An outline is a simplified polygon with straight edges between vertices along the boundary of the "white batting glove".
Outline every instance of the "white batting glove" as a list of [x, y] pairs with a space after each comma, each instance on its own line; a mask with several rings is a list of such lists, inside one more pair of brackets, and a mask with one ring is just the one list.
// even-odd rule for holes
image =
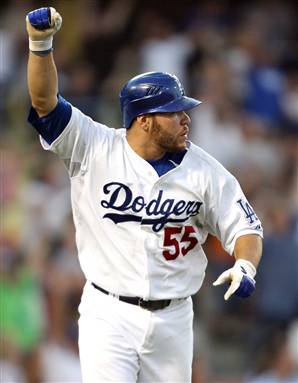
[[28, 13], [26, 17], [26, 26], [29, 37], [29, 49], [34, 52], [43, 52], [48, 51], [52, 49], [53, 39], [53, 35], [61, 28], [62, 22], [62, 18], [58, 12], [52, 7], [47, 7], [43, 8], [40, 8]]
[[213, 286], [217, 286], [222, 284], [226, 282], [230, 282], [230, 285], [224, 296], [224, 300], [228, 300], [232, 294], [234, 294], [240, 297], [245, 298], [251, 295], [255, 289], [255, 282], [254, 278], [256, 274], [256, 270], [253, 264], [249, 261], [242, 259], [238, 259], [235, 263], [233, 267], [225, 271], [219, 276], [215, 282], [213, 282]]

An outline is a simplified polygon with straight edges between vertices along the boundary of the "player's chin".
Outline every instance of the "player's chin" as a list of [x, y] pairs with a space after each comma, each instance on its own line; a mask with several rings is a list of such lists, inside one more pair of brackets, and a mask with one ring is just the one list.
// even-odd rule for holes
[[187, 147], [187, 137], [185, 136], [181, 136], [183, 137], [179, 137], [179, 139], [176, 144], [177, 144], [177, 151], [182, 151], [186, 149]]
[[184, 142], [178, 142], [173, 145], [172, 146], [170, 150], [167, 151], [171, 152], [178, 152], [183, 151], [187, 148], [187, 144], [185, 140]]

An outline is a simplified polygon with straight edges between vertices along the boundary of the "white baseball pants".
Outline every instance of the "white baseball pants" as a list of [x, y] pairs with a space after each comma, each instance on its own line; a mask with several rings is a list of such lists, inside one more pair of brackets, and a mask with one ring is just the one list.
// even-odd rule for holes
[[167, 308], [152, 312], [131, 304], [122, 302], [95, 289], [88, 281], [83, 292], [81, 303], [79, 307], [80, 316], [79, 323], [79, 348], [83, 382], [87, 383], [108, 382], [145, 382], [149, 383], [166, 382], [191, 382], [191, 370], [193, 350], [193, 311], [191, 298], [173, 302]]

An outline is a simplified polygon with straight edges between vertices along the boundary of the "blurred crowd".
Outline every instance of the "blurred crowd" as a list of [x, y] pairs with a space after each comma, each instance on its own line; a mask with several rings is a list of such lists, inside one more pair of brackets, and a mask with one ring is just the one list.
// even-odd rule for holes
[[223, 300], [224, 288], [213, 288], [212, 281], [225, 269], [233, 264], [233, 259], [225, 253], [217, 239], [209, 236], [204, 248], [209, 260], [205, 282], [200, 292], [194, 297], [195, 319], [195, 349], [193, 383], [272, 383], [298, 382], [298, 31], [296, 2], [278, 0], [248, 1], [186, 0], [182, 1], [102, 0], [58, 0], [49, 2], [34, 0], [5, 0], [0, 4], [0, 35], [1, 57], [0, 75], [1, 209], [0, 313], [1, 325], [0, 362], [1, 382], [81, 382], [77, 345], [77, 310], [84, 281], [77, 257], [73, 224], [70, 207], [69, 184], [66, 171], [55, 156], [41, 150], [37, 133], [26, 122], [30, 104], [26, 83], [26, 68], [28, 45], [25, 27], [25, 14], [29, 11], [42, 6], [55, 6], [63, 18], [63, 29], [55, 36], [54, 53], [59, 75], [59, 91], [66, 99], [96, 120], [116, 128], [121, 126], [118, 98], [119, 89], [131, 76], [151, 70], [166, 71], [177, 75], [185, 86], [187, 94], [204, 102], [192, 112], [191, 140], [210, 153], [236, 176], [264, 226], [264, 252], [257, 276], [257, 290], [249, 300], [233, 298], [227, 303]]

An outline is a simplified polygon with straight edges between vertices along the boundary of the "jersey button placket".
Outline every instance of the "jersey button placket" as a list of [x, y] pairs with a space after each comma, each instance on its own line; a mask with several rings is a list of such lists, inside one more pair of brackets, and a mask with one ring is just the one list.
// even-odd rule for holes
[[[155, 241], [156, 235], [152, 229], [152, 225], [147, 224], [146, 226], [141, 224], [141, 228], [144, 236], [144, 245], [146, 256], [146, 270], [144, 274], [144, 279], [146, 280], [148, 288], [148, 297], [150, 297], [151, 290], [152, 288], [150, 279], [149, 274], [149, 260], [148, 258], [152, 252], [153, 247], [155, 246]], [[148, 178], [145, 187], [147, 206], [151, 200], [156, 196], [157, 185], [159, 180], [157, 173], [153, 170], [149, 170], [146, 175]], [[148, 209], [144, 209], [142, 213], [143, 213], [142, 217], [142, 221], [145, 219], [151, 219], [155, 217], [149, 216], [148, 217], [147, 210]]]
[[[149, 299], [150, 295], [150, 282], [148, 270], [148, 248], [146, 244], [151, 232], [151, 227], [148, 225], [143, 225], [141, 221], [140, 226], [140, 235], [142, 239], [141, 240], [143, 245], [144, 257], [144, 263], [143, 278], [146, 283], [145, 284], [146, 287], [142, 298], [146, 300], [147, 299]], [[146, 176], [145, 185], [143, 185], [143, 195], [146, 202], [148, 204], [151, 199], [151, 194], [152, 186], [151, 188], [152, 180], [151, 178], [149, 181], [148, 176], [146, 172]], [[141, 211], [142, 217], [142, 221], [147, 218], [146, 212], [146, 208]], [[153, 172], [150, 176], [154, 177]]]

